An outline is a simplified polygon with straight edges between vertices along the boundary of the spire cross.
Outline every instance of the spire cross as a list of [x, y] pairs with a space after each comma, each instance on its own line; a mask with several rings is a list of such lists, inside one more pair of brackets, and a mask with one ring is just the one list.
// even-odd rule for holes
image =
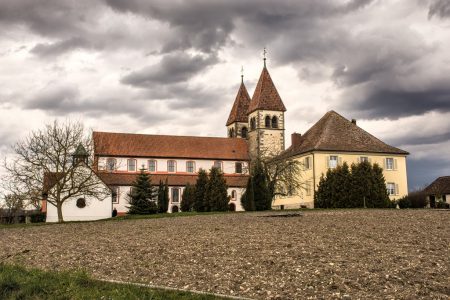
[[242, 65], [241, 67], [241, 81], [243, 84], [244, 70], [244, 69]]
[[266, 56], [267, 52], [266, 47], [264, 47], [263, 54], [264, 67], [266, 67]]

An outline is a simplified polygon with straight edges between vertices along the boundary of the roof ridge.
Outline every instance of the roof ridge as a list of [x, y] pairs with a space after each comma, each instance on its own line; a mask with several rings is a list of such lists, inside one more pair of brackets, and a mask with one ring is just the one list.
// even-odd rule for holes
[[[197, 136], [179, 135], [175, 135], [155, 134], [135, 133], [119, 132], [115, 132], [97, 131], [93, 131], [94, 135], [95, 133], [106, 134], [119, 134], [126, 135], [145, 136], [164, 137], [178, 137], [193, 138], [197, 138], [206, 139], [204, 138], [213, 139], [218, 139], [229, 140], [230, 138], [226, 137], [222, 137], [202, 136]], [[237, 140], [241, 140], [243, 139], [239, 139]]]

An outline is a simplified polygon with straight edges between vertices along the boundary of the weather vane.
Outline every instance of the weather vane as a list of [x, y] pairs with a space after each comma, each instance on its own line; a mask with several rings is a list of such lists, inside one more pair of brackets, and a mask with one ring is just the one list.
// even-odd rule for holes
[[263, 52], [264, 67], [266, 67], [266, 57], [267, 51], [265, 46]]

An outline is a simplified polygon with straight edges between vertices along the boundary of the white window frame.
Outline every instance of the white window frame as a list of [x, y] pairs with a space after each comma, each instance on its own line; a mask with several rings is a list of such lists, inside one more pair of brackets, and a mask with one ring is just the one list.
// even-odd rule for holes
[[[390, 157], [385, 159], [386, 170], [394, 170], [395, 168], [395, 163], [394, 158]], [[391, 165], [388, 163], [391, 162]]]
[[[152, 159], [150, 160], [148, 160], [148, 171], [151, 172], [157, 172], [157, 166], [158, 164], [156, 160]], [[152, 163], [154, 163], [154, 170], [151, 170], [150, 165]]]
[[[186, 172], [189, 173], [195, 173], [196, 169], [195, 168], [195, 161], [186, 161]], [[189, 166], [190, 162], [192, 165], [192, 171], [189, 170]]]
[[[242, 174], [243, 172], [243, 163], [241, 162], [235, 162], [235, 173], [238, 174]], [[236, 166], [240, 165], [240, 172], [238, 172], [238, 167]]]
[[[336, 155], [331, 155], [330, 157], [329, 155], [328, 162], [328, 166], [330, 169], [334, 169], [338, 167], [339, 163], [339, 157]], [[335, 165], [332, 165], [332, 162], [335, 162]], [[336, 158], [334, 159], [331, 158]]]
[[[117, 163], [117, 159], [109, 157], [109, 158], [106, 159], [106, 170], [110, 172], [112, 172], [116, 170]], [[113, 162], [112, 167], [111, 169], [111, 166], [110, 162], [111, 162]]]
[[[120, 187], [118, 186], [113, 186], [112, 189], [113, 189], [112, 193], [113, 191], [112, 198], [112, 204], [119, 204], [120, 200], [119, 196], [120, 194]], [[114, 198], [114, 192], [116, 196]], [[115, 199], [117, 200], [114, 200]]]
[[[221, 161], [214, 161], [213, 166], [214, 167], [220, 170], [221, 171], [223, 171], [223, 162]], [[221, 165], [218, 167], [215, 165], [217, 164]]]
[[[174, 203], [180, 203], [181, 191], [181, 189], [179, 188], [172, 188], [171, 191], [171, 202]], [[177, 197], [177, 201], [174, 201], [174, 192], [176, 189], [178, 193]]]
[[[174, 160], [168, 160], [167, 163], [167, 172], [172, 173], [176, 173], [177, 171], [177, 162]], [[172, 163], [173, 161], [173, 171], [170, 170], [170, 163]]]
[[386, 182], [386, 186], [388, 193], [389, 196], [395, 196], [397, 193], [396, 188], [396, 184], [392, 182], [388, 182], [387, 184]]
[[[128, 172], [136, 172], [137, 170], [137, 160], [135, 159], [128, 159], [127, 162], [127, 168]], [[133, 161], [134, 161], [134, 170], [131, 170], [130, 167], [130, 162]]]
[[360, 163], [365, 162], [370, 162], [369, 157], [367, 156], [361, 156], [359, 159], [359, 161]]

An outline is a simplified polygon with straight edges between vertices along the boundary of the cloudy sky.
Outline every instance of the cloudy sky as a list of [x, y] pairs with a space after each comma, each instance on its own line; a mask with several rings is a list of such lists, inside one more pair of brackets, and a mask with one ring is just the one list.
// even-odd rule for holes
[[245, 82], [251, 96], [262, 67], [262, 50], [268, 48], [268, 68], [287, 109], [287, 145], [292, 132], [304, 132], [326, 112], [333, 109], [349, 119], [356, 118], [359, 125], [388, 143], [411, 152], [408, 163], [409, 189], [431, 182], [435, 177], [450, 174], [450, 0], [303, 0], [291, 1], [191, 0], [187, 1], [113, 0], [94, 1], [72, 0], [0, 0], [0, 152], [2, 157], [8, 155], [10, 145], [34, 129], [56, 118], [81, 120], [93, 130], [162, 134], [226, 136], [225, 123], [240, 82], [240, 69], [244, 66]]

